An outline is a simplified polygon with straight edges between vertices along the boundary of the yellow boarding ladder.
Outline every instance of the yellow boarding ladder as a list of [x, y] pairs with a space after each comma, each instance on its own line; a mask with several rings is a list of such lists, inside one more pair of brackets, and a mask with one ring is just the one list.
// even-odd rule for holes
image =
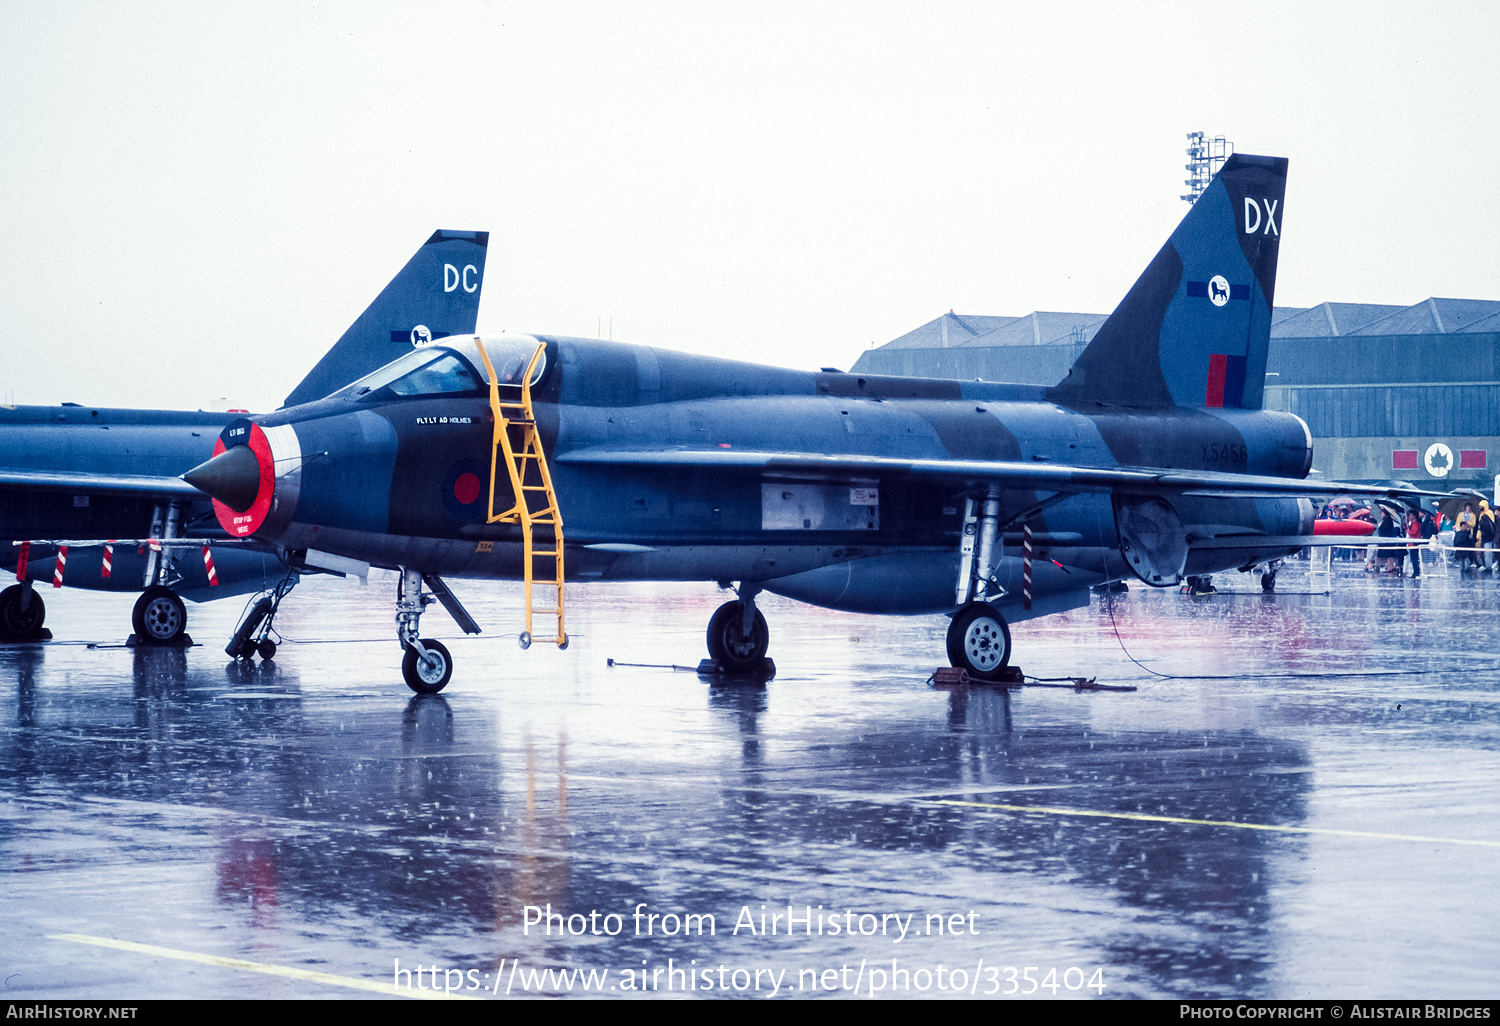
[[[539, 344], [526, 367], [520, 386], [520, 401], [501, 401], [496, 373], [482, 341], [475, 339], [489, 378], [489, 400], [494, 422], [487, 523], [519, 523], [522, 529], [525, 614], [525, 630], [520, 639], [522, 648], [531, 646], [533, 613], [556, 616], [555, 644], [564, 649], [568, 642], [564, 627], [564, 548], [563, 523], [534, 415], [530, 390], [532, 378], [545, 350], [545, 343]], [[534, 561], [551, 559], [551, 574], [542, 574], [541, 585], [555, 587], [555, 607], [533, 610]], [[501, 454], [515, 500], [513, 507], [499, 514], [495, 513], [495, 492]], [[550, 529], [551, 538], [541, 540], [549, 548], [535, 548], [535, 528]]]

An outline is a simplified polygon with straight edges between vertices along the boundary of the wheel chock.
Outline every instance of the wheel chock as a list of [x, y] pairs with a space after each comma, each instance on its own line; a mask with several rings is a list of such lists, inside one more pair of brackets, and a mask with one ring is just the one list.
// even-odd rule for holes
[[1019, 667], [1009, 664], [997, 670], [998, 676], [994, 679], [981, 679], [973, 677], [963, 668], [953, 667], [942, 667], [935, 670], [927, 682], [934, 687], [975, 686], [996, 685], [1009, 687], [1023, 685], [1026, 677]]
[[726, 669], [715, 659], [702, 659], [696, 669], [697, 673], [704, 676], [715, 676], [736, 679], [768, 680], [775, 676], [776, 668], [773, 659], [764, 656], [757, 667], [751, 670], [737, 671]]
[[194, 647], [196, 643], [187, 632], [183, 632], [179, 637], [168, 643], [147, 643], [139, 641], [136, 634], [130, 633], [124, 645], [130, 648], [177, 648]]
[[52, 639], [53, 635], [50, 629], [43, 627], [22, 635], [16, 635], [0, 638], [0, 645], [7, 644], [33, 643]]

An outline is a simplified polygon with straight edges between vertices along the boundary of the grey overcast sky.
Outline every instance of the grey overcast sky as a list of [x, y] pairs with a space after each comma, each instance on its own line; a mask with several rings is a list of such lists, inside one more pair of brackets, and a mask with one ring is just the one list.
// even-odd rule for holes
[[1291, 158], [1277, 299], [1293, 307], [1329, 300], [1410, 304], [1431, 295], [1500, 299], [1500, 219], [1493, 180], [1500, 162], [1500, 22], [1495, 3], [884, 3], [77, 3], [0, 0], [0, 394], [22, 403], [272, 409], [436, 227], [492, 232], [479, 329], [609, 335], [619, 340], [802, 367], [838, 366], [943, 312], [1110, 311], [1181, 217], [1185, 132], [1224, 134], [1241, 150]]

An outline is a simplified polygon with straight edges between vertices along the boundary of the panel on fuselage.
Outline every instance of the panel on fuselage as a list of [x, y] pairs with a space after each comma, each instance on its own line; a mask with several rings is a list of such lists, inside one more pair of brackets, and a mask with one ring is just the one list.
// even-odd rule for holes
[[[484, 524], [489, 504], [490, 453], [493, 436], [487, 401], [474, 398], [414, 398], [382, 407], [379, 412], [393, 424], [397, 444], [388, 500], [390, 534], [420, 537], [455, 537], [464, 526]], [[501, 463], [494, 492], [496, 513], [510, 509], [514, 502], [508, 474]]]

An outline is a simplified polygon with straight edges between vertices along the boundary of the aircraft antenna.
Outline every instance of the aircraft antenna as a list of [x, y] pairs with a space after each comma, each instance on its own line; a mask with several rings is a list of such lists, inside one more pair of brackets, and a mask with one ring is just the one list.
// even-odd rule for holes
[[1220, 136], [1209, 138], [1201, 131], [1187, 133], [1188, 147], [1185, 151], [1190, 161], [1184, 165], [1190, 176], [1183, 181], [1189, 191], [1180, 198], [1191, 205], [1202, 195], [1222, 165], [1233, 152], [1233, 143]]

